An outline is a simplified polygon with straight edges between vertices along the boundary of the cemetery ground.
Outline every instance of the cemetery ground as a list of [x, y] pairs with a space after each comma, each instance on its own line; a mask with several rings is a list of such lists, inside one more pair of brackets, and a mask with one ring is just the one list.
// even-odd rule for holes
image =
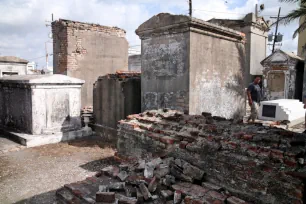
[[2, 137], [0, 139], [5, 146], [0, 147], [1, 154], [0, 155], [0, 203], [5, 204], [16, 203], [43, 204], [56, 203], [55, 191], [66, 184], [83, 180], [87, 177], [92, 176], [99, 170], [113, 162], [112, 157], [114, 154], [114, 147], [110, 144], [106, 144], [100, 137], [94, 136], [83, 139], [31, 148], [23, 148], [18, 145], [11, 142]]

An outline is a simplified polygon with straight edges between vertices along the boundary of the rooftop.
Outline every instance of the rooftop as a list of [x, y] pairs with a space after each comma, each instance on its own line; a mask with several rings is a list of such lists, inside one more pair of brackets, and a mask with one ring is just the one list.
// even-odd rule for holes
[[55, 74], [53, 75], [16, 75], [4, 77], [0, 78], [0, 84], [10, 83], [11, 84], [83, 84], [86, 82], [83, 80], [71, 77], [64, 75], [59, 74]]
[[167, 13], [161, 13], [154, 16], [139, 26], [137, 30], [136, 29], [136, 34], [140, 36], [140, 37], [148, 35], [155, 33], [184, 32], [189, 30], [197, 32], [200, 31], [208, 32], [212, 33], [213, 32], [223, 36], [238, 40], [244, 40], [245, 34], [229, 28], [220, 26], [203, 20], [183, 15], [175, 15]]
[[115, 27], [106, 26], [98, 24], [85, 22], [76, 21], [72, 20], [64, 19], [60, 19], [58, 20], [57, 20], [53, 22], [52, 23], [52, 24], [57, 23], [62, 23], [62, 25], [64, 25], [68, 27], [84, 27], [84, 28], [89, 26], [102, 28], [107, 29], [113, 29], [119, 31], [123, 31], [125, 33], [127, 32], [123, 29], [119, 28], [115, 26]]
[[19, 63], [26, 64], [30, 61], [28, 61], [24, 59], [19, 58], [14, 56], [0, 56], [0, 62], [4, 62]]

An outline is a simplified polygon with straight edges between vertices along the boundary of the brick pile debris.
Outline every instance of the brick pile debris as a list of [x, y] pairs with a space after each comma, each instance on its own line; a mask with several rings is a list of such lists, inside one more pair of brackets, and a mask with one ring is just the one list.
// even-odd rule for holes
[[[304, 183], [306, 177], [305, 156], [306, 139], [305, 134], [295, 133], [281, 129], [256, 125], [250, 125], [238, 123], [218, 117], [213, 117], [207, 113], [200, 115], [188, 115], [181, 112], [164, 109], [162, 110], [147, 111], [143, 113], [129, 116], [127, 120], [120, 121], [118, 127], [118, 155], [140, 158], [148, 154], [172, 157], [179, 161], [188, 161], [189, 164], [184, 162], [180, 165], [171, 166], [172, 174], [175, 170], [180, 173], [180, 180], [191, 182], [187, 186], [191, 186], [192, 183], [208, 182], [227, 190], [232, 195], [251, 203], [301, 203], [305, 202]], [[184, 175], [184, 165], [192, 165], [190, 169], [196, 169], [198, 173]], [[228, 195], [222, 193], [221, 202], [228, 199]], [[205, 179], [200, 179], [203, 173]]]
[[132, 162], [109, 166], [105, 168], [94, 177], [88, 178], [84, 181], [66, 185], [56, 193], [59, 201], [63, 203], [107, 203], [130, 204], [142, 203], [163, 204], [220, 204], [224, 203], [233, 204], [246, 204], [247, 202], [232, 195], [225, 189], [212, 183], [205, 181], [205, 172], [183, 160], [168, 157], [163, 159], [159, 158], [139, 160]]
[[134, 71], [116, 71], [116, 73], [114, 74], [108, 74], [107, 76], [108, 78], [117, 79], [125, 79], [129, 78], [140, 77], [141, 73], [142, 72]]

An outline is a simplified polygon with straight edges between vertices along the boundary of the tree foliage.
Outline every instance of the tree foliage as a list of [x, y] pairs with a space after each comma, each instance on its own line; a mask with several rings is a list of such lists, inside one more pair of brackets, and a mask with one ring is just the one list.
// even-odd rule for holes
[[293, 35], [293, 37], [294, 39], [297, 35], [298, 34], [302, 32], [306, 29], [306, 0], [278, 0], [281, 2], [294, 3], [298, 3], [299, 5], [299, 7], [295, 9], [290, 12], [285, 16], [280, 18], [279, 22], [286, 24], [288, 24], [295, 20], [303, 19], [299, 26], [295, 31]]

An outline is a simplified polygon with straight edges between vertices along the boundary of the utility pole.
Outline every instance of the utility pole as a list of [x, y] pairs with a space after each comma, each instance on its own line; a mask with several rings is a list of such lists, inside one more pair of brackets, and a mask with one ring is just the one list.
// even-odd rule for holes
[[192, 0], [189, 0], [189, 16], [192, 17]]
[[48, 71], [48, 54], [49, 56], [48, 52], [47, 47], [47, 42], [45, 42], [45, 46], [46, 56], [46, 68]]
[[274, 53], [275, 49], [275, 45], [277, 38], [277, 34], [278, 30], [279, 20], [281, 9], [281, 8], [280, 6], [277, 19], [276, 26], [275, 34], [273, 44], [272, 53]]

